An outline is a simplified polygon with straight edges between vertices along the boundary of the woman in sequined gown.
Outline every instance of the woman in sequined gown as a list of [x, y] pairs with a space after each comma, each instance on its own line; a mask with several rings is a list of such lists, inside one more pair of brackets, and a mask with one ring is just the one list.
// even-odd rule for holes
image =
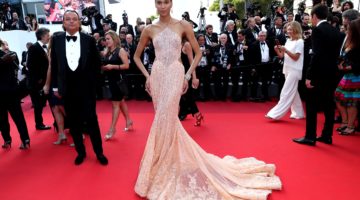
[[[273, 189], [281, 189], [281, 181], [275, 174], [275, 165], [267, 164], [254, 158], [247, 158], [239, 159], [229, 156], [221, 158], [206, 152], [189, 136], [182, 126], [178, 118], [179, 101], [181, 96], [187, 89], [189, 76], [197, 65], [201, 57], [201, 53], [193, 32], [191, 25], [184, 21], [179, 21], [171, 18], [170, 13], [172, 5], [172, 0], [155, 0], [155, 4], [161, 19], [156, 23], [146, 27], [142, 33], [138, 47], [133, 59], [146, 78], [146, 90], [152, 97], [155, 110], [155, 116], [146, 145], [135, 187], [135, 192], [142, 197], [153, 200], [187, 200], [198, 199], [205, 200], [266, 199]], [[188, 71], [185, 71], [180, 61], [182, 37], [186, 37], [195, 51], [195, 58]], [[150, 76], [141, 61], [140, 56], [149, 40], [152, 40], [155, 48], [156, 57]]]

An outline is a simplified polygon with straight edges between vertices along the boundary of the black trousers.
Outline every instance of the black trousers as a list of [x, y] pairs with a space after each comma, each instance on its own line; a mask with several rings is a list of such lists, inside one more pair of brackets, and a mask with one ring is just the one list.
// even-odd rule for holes
[[68, 98], [64, 98], [64, 107], [70, 132], [73, 138], [76, 150], [78, 154], [82, 156], [86, 155], [86, 151], [84, 146], [82, 134], [87, 133], [90, 137], [92, 143], [93, 149], [96, 155], [102, 155], [103, 153], [102, 142], [100, 130], [96, 113], [96, 108], [95, 104], [96, 104], [95, 100], [86, 100], [84, 97], [82, 101], [76, 100], [76, 98], [72, 98], [66, 97]]
[[46, 104], [46, 98], [43, 94], [41, 90], [32, 90], [30, 93], [31, 100], [34, 108], [34, 112], [35, 122], [36, 126], [40, 126], [43, 125], [43, 119], [42, 115], [43, 109]]
[[239, 83], [240, 77], [240, 68], [238, 67], [236, 67], [231, 69], [231, 74], [232, 88], [232, 92], [231, 97], [233, 101], [238, 101], [240, 100], [240, 96], [238, 94]]
[[229, 70], [222, 68], [217, 68], [217, 70], [212, 73], [213, 75], [213, 76], [215, 87], [216, 96], [215, 99], [224, 100], [226, 100], [228, 87], [229, 80], [230, 70]]
[[189, 87], [186, 93], [183, 95], [182, 96], [180, 100], [180, 108], [179, 115], [186, 116], [184, 115], [191, 114], [193, 115], [199, 112], [199, 110], [196, 104], [194, 96], [194, 90], [191, 85], [192, 83], [191, 79], [189, 82]]
[[321, 86], [316, 86], [311, 89], [307, 89], [306, 102], [306, 134], [305, 136], [307, 139], [316, 140], [317, 115], [318, 110], [321, 105], [325, 117], [325, 121], [321, 136], [328, 138], [332, 137], [334, 121], [335, 111], [334, 92], [337, 84], [330, 83], [326, 83]]
[[6, 143], [8, 141], [12, 141], [10, 134], [10, 126], [8, 116], [9, 112], [17, 128], [20, 135], [21, 140], [23, 143], [27, 140], [29, 140], [29, 136], [27, 127], [23, 112], [21, 107], [21, 103], [19, 98], [18, 98], [16, 94], [4, 94], [0, 99], [0, 129], [3, 139]]
[[261, 89], [262, 95], [264, 99], [269, 99], [268, 89], [269, 85], [269, 83], [271, 80], [273, 69], [272, 65], [268, 63], [262, 63], [259, 67], [258, 65], [258, 69], [257, 69], [259, 77], [261, 81], [262, 85], [261, 84]]
[[[199, 100], [207, 100], [209, 99], [211, 95], [210, 86], [210, 68], [206, 66], [207, 67], [197, 67], [196, 70], [197, 79], [198, 78], [200, 83], [198, 92], [199, 92], [198, 96]], [[190, 88], [190, 85], [189, 86]]]

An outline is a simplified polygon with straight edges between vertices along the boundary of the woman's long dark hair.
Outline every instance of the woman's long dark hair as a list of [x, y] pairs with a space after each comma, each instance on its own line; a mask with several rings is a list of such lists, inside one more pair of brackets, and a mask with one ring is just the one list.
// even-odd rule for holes
[[360, 19], [356, 19], [350, 23], [348, 31], [347, 46], [351, 48], [351, 49], [360, 48]]

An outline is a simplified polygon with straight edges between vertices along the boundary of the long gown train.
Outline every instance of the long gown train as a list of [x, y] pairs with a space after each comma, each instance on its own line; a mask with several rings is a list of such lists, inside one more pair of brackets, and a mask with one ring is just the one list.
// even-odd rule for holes
[[275, 174], [275, 165], [271, 164], [267, 164], [254, 158], [249, 158], [237, 159], [231, 156], [221, 158], [206, 152], [189, 136], [182, 126], [178, 118], [178, 108], [181, 95], [185, 72], [184, 68], [179, 60], [181, 53], [181, 40], [180, 36], [169, 28], [166, 28], [153, 39], [156, 53], [156, 59], [153, 66], [150, 78], [150, 84], [155, 111], [155, 116], [146, 145], [134, 191], [141, 196], [153, 200], [191, 200], [196, 199], [201, 200], [262, 199], [266, 199], [273, 189], [281, 189], [281, 181]]

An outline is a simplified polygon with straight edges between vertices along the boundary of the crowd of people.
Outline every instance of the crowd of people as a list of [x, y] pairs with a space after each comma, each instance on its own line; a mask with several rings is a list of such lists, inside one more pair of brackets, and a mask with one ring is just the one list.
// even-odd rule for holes
[[[358, 73], [356, 56], [359, 12], [353, 9], [352, 1], [346, 1], [341, 5], [335, 0], [332, 7], [327, 9], [318, 22], [326, 22], [337, 32], [333, 39], [333, 47], [321, 43], [332, 53], [320, 53], [316, 46], [317, 40], [313, 39], [316, 26], [313, 22], [314, 14], [303, 12], [299, 17], [290, 12], [286, 14], [279, 13], [274, 17], [273, 26], [264, 25], [261, 15], [249, 16], [244, 25], [240, 25], [232, 4], [228, 5], [230, 14], [226, 15], [221, 11], [219, 16], [223, 24], [219, 34], [215, 32], [211, 24], [206, 24], [204, 31], [194, 33], [201, 52], [201, 59], [189, 80], [190, 88], [180, 101], [181, 108], [179, 114], [179, 119], [185, 119], [188, 114], [192, 114], [196, 120], [195, 125], [200, 126], [204, 117], [197, 107], [195, 101], [204, 101], [215, 100], [226, 101], [229, 97], [234, 102], [245, 101], [265, 102], [280, 97], [279, 103], [264, 116], [273, 119], [280, 119], [291, 108], [291, 118], [298, 119], [306, 118], [301, 99], [306, 101], [306, 111], [309, 124], [317, 119], [313, 116], [309, 118], [309, 113], [316, 113], [318, 99], [310, 99], [315, 95], [308, 91], [314, 84], [329, 85], [327, 96], [322, 102], [331, 102], [336, 97], [336, 104], [342, 119], [341, 125], [337, 130], [342, 134], [347, 135], [355, 132], [355, 123], [357, 118], [358, 92], [360, 88], [357, 84]], [[1, 130], [5, 143], [2, 148], [10, 148], [9, 126], [6, 111], [10, 112], [17, 126], [21, 136], [23, 149], [29, 147], [30, 142], [20, 105], [21, 98], [15, 95], [17, 88], [28, 88], [34, 110], [36, 130], [46, 130], [51, 128], [43, 123], [42, 112], [48, 98], [54, 118], [54, 124], [59, 135], [54, 144], [61, 144], [67, 140], [65, 130], [70, 126], [66, 119], [64, 102], [58, 95], [52, 83], [54, 78], [51, 65], [57, 62], [51, 55], [52, 44], [49, 29], [38, 27], [35, 19], [26, 18], [26, 22], [19, 19], [17, 13], [10, 10], [5, 16], [9, 17], [7, 29], [32, 30], [36, 31], [37, 42], [28, 44], [20, 62], [16, 55], [10, 51], [7, 42], [2, 37], [1, 44], [1, 62], [6, 63], [7, 69], [2, 67], [0, 88], [10, 94], [1, 99]], [[106, 141], [111, 139], [116, 132], [117, 121], [121, 112], [125, 119], [125, 131], [132, 130], [133, 123], [125, 100], [133, 99], [140, 100], [152, 100], [146, 89], [146, 79], [134, 60], [136, 49], [142, 33], [152, 22], [149, 17], [144, 23], [139, 17], [134, 27], [129, 23], [127, 14], [123, 13], [123, 23], [117, 32], [117, 23], [113, 21], [111, 13], [105, 17], [98, 13], [88, 20], [92, 31], [90, 36], [94, 40], [102, 68], [95, 76], [97, 99], [109, 98], [112, 102], [112, 121], [109, 129], [105, 136]], [[153, 41], [148, 41], [145, 46], [140, 58], [147, 72], [151, 73], [156, 56]], [[188, 41], [184, 40], [182, 44], [181, 60], [187, 70], [193, 61], [193, 53]], [[321, 57], [319, 62], [329, 61], [329, 58], [339, 58], [341, 66], [332, 62], [327, 66], [335, 66], [336, 69], [314, 69], [313, 65], [319, 53]], [[334, 118], [332, 112], [333, 104], [324, 106], [327, 127], [332, 130]], [[327, 77], [332, 83], [321, 80], [309, 82], [316, 75], [320, 74], [319, 70], [325, 74], [334, 72], [333, 77]], [[15, 75], [19, 69], [27, 76], [26, 81], [18, 81]], [[80, 54], [66, 51], [68, 59]], [[313, 2], [321, 4], [326, 1]], [[51, 38], [57, 37], [55, 32]], [[316, 140], [311, 139], [311, 145]]]

